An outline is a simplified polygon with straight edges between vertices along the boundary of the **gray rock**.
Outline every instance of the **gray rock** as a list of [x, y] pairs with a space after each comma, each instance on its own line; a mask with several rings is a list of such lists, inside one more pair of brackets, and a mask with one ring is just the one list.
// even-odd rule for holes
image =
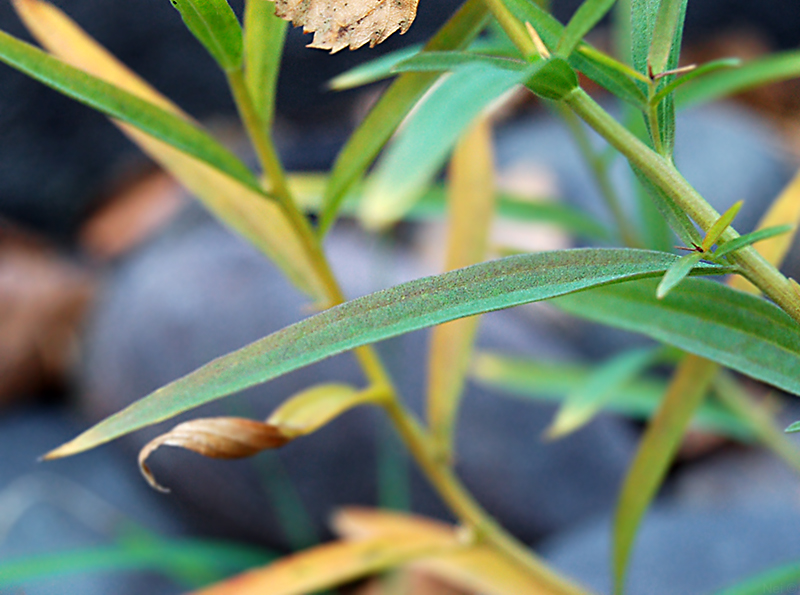
[[[715, 508], [680, 508], [664, 505], [655, 507], [647, 516], [635, 543], [626, 583], [626, 594], [633, 595], [701, 595], [736, 584], [754, 575], [784, 564], [795, 563], [800, 556], [800, 515], [796, 509], [790, 510], [767, 506], [720, 509]], [[611, 593], [610, 555], [611, 523], [606, 519], [582, 525], [542, 545], [543, 556], [558, 569], [599, 595]]]

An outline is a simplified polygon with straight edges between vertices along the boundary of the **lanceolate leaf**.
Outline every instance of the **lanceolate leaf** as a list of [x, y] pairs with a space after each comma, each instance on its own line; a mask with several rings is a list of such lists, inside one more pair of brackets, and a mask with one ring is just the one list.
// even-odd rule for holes
[[717, 259], [743, 247], [749, 245], [789, 233], [794, 229], [794, 225], [781, 225], [773, 227], [769, 227], [745, 234], [725, 243], [714, 251], [714, 258]]
[[[782, 263], [796, 236], [797, 230], [800, 225], [800, 170], [774, 201], [759, 223], [755, 233], [770, 227], [787, 224], [793, 227], [792, 233], [784, 234], [758, 244], [757, 249], [759, 253], [771, 263], [775, 265]], [[729, 282], [733, 287], [750, 292], [759, 293], [758, 289], [743, 277], [736, 276]], [[727, 243], [721, 247], [726, 247]]]
[[[495, 182], [491, 130], [488, 120], [482, 118], [461, 140], [454, 151], [449, 170], [449, 195], [448, 234], [445, 270], [453, 270], [483, 261], [486, 257], [489, 234], [494, 216]], [[444, 459], [451, 459], [456, 415], [460, 401], [479, 318], [471, 317], [436, 326], [431, 333], [428, 369], [427, 411], [431, 434], [437, 449]]]
[[791, 593], [800, 583], [800, 562], [795, 561], [754, 575], [734, 585], [715, 592], [713, 595], [763, 595], [767, 593]]
[[[319, 227], [320, 234], [326, 233], [334, 221], [341, 203], [352, 186], [362, 175], [412, 107], [439, 77], [439, 73], [409, 73], [402, 76], [391, 85], [358, 128], [351, 136], [335, 162], [325, 193]], [[449, 21], [425, 46], [426, 51], [465, 49], [484, 27], [488, 14], [484, 0], [468, 0]]]
[[701, 247], [704, 251], [708, 251], [714, 245], [725, 230], [731, 223], [743, 205], [743, 201], [738, 201], [732, 205], [729, 209], [718, 218], [707, 232], [702, 241]]
[[656, 298], [662, 299], [687, 276], [693, 267], [703, 258], [703, 254], [695, 252], [684, 256], [668, 269], [658, 286], [656, 292]]
[[651, 422], [625, 478], [615, 512], [613, 546], [613, 563], [614, 593], [621, 595], [629, 557], [641, 519], [663, 480], [694, 413], [698, 409], [717, 370], [715, 366], [708, 366], [702, 358], [689, 357], [689, 365], [680, 366], [678, 374], [674, 376], [660, 408]]
[[[469, 593], [479, 593], [487, 595], [518, 595], [522, 594], [551, 595], [558, 593], [576, 593], [582, 591], [548, 571], [532, 571], [530, 567], [524, 568], [506, 555], [501, 554], [494, 548], [477, 539], [477, 543], [465, 543], [457, 550], [426, 556], [414, 562], [413, 566]], [[339, 534], [354, 540], [366, 539], [393, 535], [401, 538], [406, 535], [428, 536], [449, 535], [454, 539], [458, 538], [457, 528], [431, 519], [389, 512], [355, 508], [347, 508], [337, 513], [333, 520], [334, 530]]]
[[[473, 378], [478, 382], [521, 398], [547, 402], [563, 402], [569, 394], [581, 390], [591, 378], [595, 371], [593, 366], [581, 364], [534, 360], [491, 353], [482, 353], [475, 359], [472, 369]], [[640, 420], [646, 420], [653, 416], [659, 406], [667, 385], [663, 380], [647, 377], [635, 379], [620, 387], [604, 404], [604, 408]], [[706, 399], [695, 416], [697, 427], [749, 443], [755, 440], [754, 430], [713, 399]]]
[[[135, 430], [170, 418], [179, 413], [271, 379], [338, 353], [415, 330], [464, 317], [545, 299], [604, 284], [662, 274], [676, 259], [674, 255], [640, 250], [606, 249], [578, 249], [510, 257], [407, 283], [353, 300], [283, 329], [243, 348], [213, 361], [194, 372], [160, 389], [100, 423], [47, 456], [53, 458], [83, 451]], [[697, 273], [722, 272], [724, 268], [701, 265]], [[787, 324], [769, 308], [767, 314]]]
[[683, 0], [661, 0], [656, 17], [648, 59], [649, 66], [654, 74], [659, 74], [666, 69], [676, 34], [682, 18], [683, 8]]
[[258, 185], [253, 175], [241, 161], [220, 145], [209, 135], [185, 119], [167, 111], [115, 86], [75, 68], [5, 33], [0, 31], [0, 60], [64, 94], [85, 104], [109, 116], [132, 125], [162, 141], [224, 172], [253, 189], [258, 189]]
[[273, 6], [262, 0], [248, 0], [246, 3], [244, 40], [245, 76], [248, 90], [256, 110], [262, 121], [264, 126], [270, 126], [273, 120], [276, 87], [284, 42], [288, 23], [273, 14]]
[[553, 301], [557, 306], [575, 315], [615, 327], [637, 332], [732, 368], [742, 373], [795, 394], [800, 394], [800, 326], [781, 310], [769, 302], [716, 283], [694, 279], [686, 279], [662, 300], [656, 299], [655, 290], [658, 280], [644, 280], [567, 296]]
[[676, 77], [672, 82], [660, 89], [653, 99], [654, 103], [658, 103], [665, 97], [680, 87], [694, 80], [708, 75], [713, 72], [737, 67], [741, 65], [741, 60], [736, 58], [725, 58], [706, 63], [688, 72]]
[[187, 27], [225, 71], [232, 71], [238, 69], [242, 65], [243, 47], [242, 30], [236, 17], [227, 0], [169, 0], [175, 9], [179, 11], [183, 20]]
[[194, 586], [229, 575], [233, 571], [240, 571], [258, 564], [264, 564], [278, 557], [276, 553], [253, 546], [195, 539], [149, 539], [144, 543], [123, 543], [111, 546], [88, 547], [84, 549], [71, 548], [67, 551], [58, 551], [10, 559], [6, 556], [0, 563], [0, 588], [13, 593], [21, 585], [57, 577], [66, 582], [66, 577], [73, 574], [116, 571], [145, 571], [166, 574]]
[[656, 361], [657, 352], [652, 349], [637, 349], [619, 354], [599, 364], [583, 384], [565, 398], [564, 402], [544, 435], [552, 439], [564, 437], [584, 426], [611, 400], [615, 398], [616, 394]]
[[614, 4], [615, 0], [585, 0], [574, 14], [565, 28], [556, 48], [556, 53], [564, 58], [568, 58], [587, 33], [601, 20]]
[[309, 549], [262, 568], [252, 570], [202, 590], [193, 592], [193, 595], [296, 595], [313, 593], [377, 573], [428, 555], [456, 550], [462, 547], [456, 535], [445, 533], [408, 533], [381, 535], [351, 541], [336, 541]]
[[452, 51], [450, 52], [421, 52], [398, 63], [392, 68], [392, 72], [445, 72], [464, 65], [482, 62], [498, 68], [516, 71], [524, 71], [528, 65], [520, 60], [463, 51]]
[[682, 109], [687, 107], [711, 102], [756, 87], [772, 83], [799, 77], [800, 73], [800, 50], [790, 50], [750, 61], [735, 69], [722, 71], [694, 80], [690, 83], [679, 88], [676, 93], [677, 106]]
[[367, 181], [359, 211], [360, 218], [370, 227], [382, 227], [400, 220], [425, 191], [444, 164], [457, 140], [485, 107], [525, 79], [520, 72], [494, 68], [484, 63], [474, 63], [459, 68], [432, 91], [409, 119], [398, 137], [383, 155], [374, 172]]

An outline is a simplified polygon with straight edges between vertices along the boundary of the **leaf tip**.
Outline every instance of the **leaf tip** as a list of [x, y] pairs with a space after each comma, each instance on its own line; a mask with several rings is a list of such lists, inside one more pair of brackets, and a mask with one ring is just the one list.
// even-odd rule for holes
[[796, 421], [787, 427], [784, 431], [786, 433], [793, 433], [800, 432], [800, 421]]

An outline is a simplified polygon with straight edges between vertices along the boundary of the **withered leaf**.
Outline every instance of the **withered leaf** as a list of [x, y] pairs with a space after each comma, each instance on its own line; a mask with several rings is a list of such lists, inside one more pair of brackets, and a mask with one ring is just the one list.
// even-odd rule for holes
[[231, 459], [248, 457], [266, 449], [278, 448], [292, 439], [286, 436], [278, 426], [243, 418], [227, 417], [217, 417], [192, 420], [179, 424], [168, 432], [153, 439], [140, 451], [138, 459], [140, 470], [152, 487], [165, 493], [170, 490], [158, 484], [145, 461], [151, 453], [163, 445], [181, 447], [205, 456], [214, 458]]
[[416, 15], [418, 0], [270, 0], [275, 2], [277, 16], [292, 22], [294, 26], [302, 26], [305, 33], [315, 33], [312, 42], [308, 47], [330, 50], [334, 54], [347, 47], [354, 50], [368, 43], [373, 47], [387, 38], [399, 29], [402, 35], [411, 25]]
[[172, 430], [153, 439], [140, 451], [139, 458], [140, 469], [151, 486], [161, 491], [169, 491], [157, 483], [146, 462], [150, 454], [162, 445], [181, 447], [208, 457], [230, 459], [249, 457], [267, 449], [277, 448], [294, 439], [314, 432], [353, 407], [369, 403], [379, 402], [385, 395], [385, 390], [378, 388], [370, 388], [359, 390], [347, 385], [333, 383], [313, 386], [294, 395], [280, 406], [265, 423], [244, 418], [226, 417], [204, 418], [178, 424]]

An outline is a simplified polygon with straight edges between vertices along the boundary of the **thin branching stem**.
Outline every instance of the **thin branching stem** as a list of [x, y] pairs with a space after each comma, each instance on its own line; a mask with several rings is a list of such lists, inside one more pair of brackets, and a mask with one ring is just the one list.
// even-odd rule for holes
[[[662, 190], [692, 219], [706, 232], [721, 215], [691, 186], [677, 170], [672, 162], [652, 150], [612, 117], [582, 89], [577, 89], [564, 98], [565, 104], [648, 177], [656, 185]], [[751, 246], [746, 246], [732, 254], [731, 259], [742, 268], [742, 274], [800, 324], [800, 297], [790, 281]], [[734, 240], [740, 235], [729, 225], [720, 237], [724, 241]]]
[[[440, 459], [430, 434], [403, 404], [393, 383], [375, 349], [370, 345], [353, 350], [372, 389], [383, 393], [382, 405], [412, 455], [423, 470], [431, 483], [458, 518], [475, 532], [476, 537], [491, 545], [532, 574], [555, 595], [585, 595], [585, 591], [567, 581], [549, 568], [491, 518], [472, 497], [456, 476], [451, 467]], [[328, 298], [332, 305], [344, 302], [344, 295], [332, 271], [319, 240], [313, 232], [307, 219], [297, 207], [293, 199], [269, 131], [257, 115], [240, 71], [229, 73], [230, 87], [242, 120], [262, 166], [272, 184], [272, 191], [305, 244], [320, 278], [324, 280]]]

